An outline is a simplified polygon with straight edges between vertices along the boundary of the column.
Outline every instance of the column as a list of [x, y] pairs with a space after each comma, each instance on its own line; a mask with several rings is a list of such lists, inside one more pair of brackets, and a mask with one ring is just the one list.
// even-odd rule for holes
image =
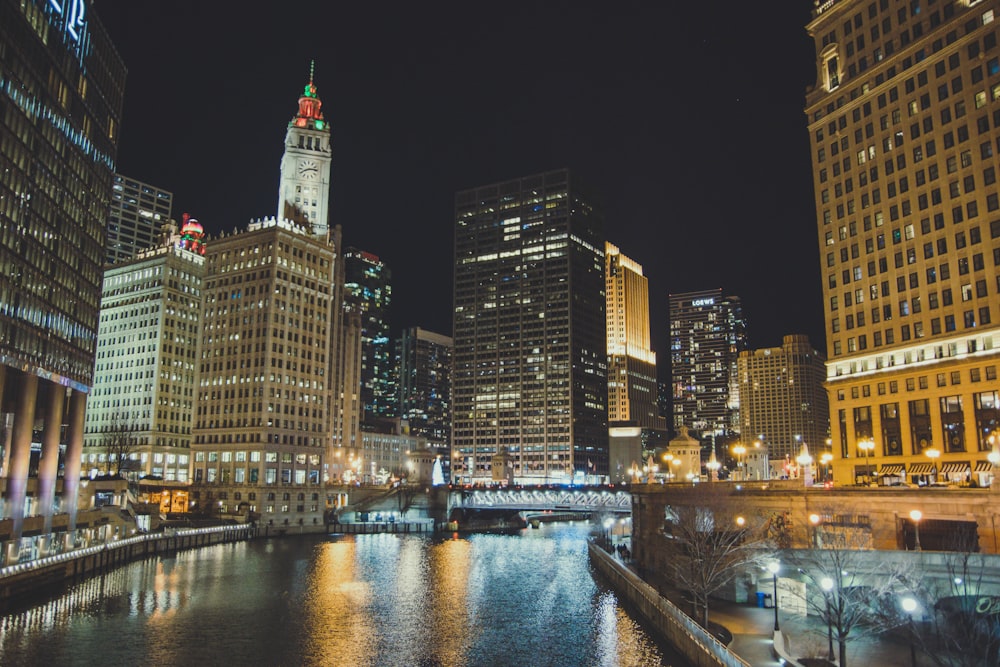
[[8, 472], [5, 499], [5, 518], [12, 519], [11, 540], [8, 546], [7, 563], [16, 563], [23, 529], [25, 499], [27, 482], [38, 385], [38, 375], [24, 374], [16, 397], [11, 444], [10, 467]]
[[76, 529], [76, 524], [84, 429], [84, 423], [87, 394], [76, 389], [72, 389], [70, 398], [68, 419], [67, 442], [64, 464], [63, 503], [64, 512], [68, 514], [67, 539], [72, 539], [72, 534]]
[[65, 389], [62, 385], [46, 382], [44, 386], [47, 390], [47, 407], [42, 436], [42, 449], [38, 473], [38, 490], [39, 512], [44, 518], [43, 536], [52, 532], [52, 519], [54, 495], [57, 475], [61, 429], [65, 398]]

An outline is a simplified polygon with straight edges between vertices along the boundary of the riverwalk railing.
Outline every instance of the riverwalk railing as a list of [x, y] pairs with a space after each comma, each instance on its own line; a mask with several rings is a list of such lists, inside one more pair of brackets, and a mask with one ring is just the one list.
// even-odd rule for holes
[[121, 549], [146, 542], [230, 532], [246, 532], [248, 536], [252, 526], [245, 524], [188, 529], [172, 530], [168, 532], [146, 533], [126, 538], [109, 540], [100, 544], [91, 545], [63, 552], [10, 565], [0, 568], [0, 579], [44, 569], [53, 565], [97, 554], [103, 552]]
[[615, 586], [616, 591], [639, 609], [640, 613], [676, 648], [682, 652], [696, 666], [751, 667], [749, 663], [742, 659], [647, 583], [600, 547], [591, 542], [588, 547], [591, 558], [596, 561], [598, 568]]

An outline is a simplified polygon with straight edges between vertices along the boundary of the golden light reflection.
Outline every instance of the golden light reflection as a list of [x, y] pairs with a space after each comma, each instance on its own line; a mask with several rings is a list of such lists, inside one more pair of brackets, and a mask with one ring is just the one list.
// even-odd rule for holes
[[455, 667], [467, 664], [469, 648], [474, 642], [479, 629], [470, 624], [467, 610], [468, 584], [472, 561], [472, 546], [469, 541], [462, 539], [451, 539], [433, 545], [429, 552], [431, 588], [430, 618], [433, 636], [447, 639], [430, 645], [431, 659], [428, 663], [448, 667]]
[[303, 658], [309, 664], [371, 665], [376, 656], [379, 637], [373, 624], [370, 606], [372, 592], [369, 582], [361, 581], [356, 565], [356, 544], [353, 539], [346, 538], [324, 544], [317, 548], [314, 565], [309, 573], [304, 604], [305, 621], [302, 626], [311, 630], [304, 641]]

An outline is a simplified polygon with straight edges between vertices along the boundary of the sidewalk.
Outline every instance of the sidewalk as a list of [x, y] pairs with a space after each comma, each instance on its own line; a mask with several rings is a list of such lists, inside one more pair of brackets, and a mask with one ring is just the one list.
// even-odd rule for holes
[[[774, 623], [774, 608], [759, 608], [754, 604], [744, 604], [712, 599], [709, 612], [710, 622], [724, 626], [733, 634], [730, 650], [755, 667], [776, 667], [782, 664], [775, 658], [772, 650]], [[819, 618], [796, 613], [785, 613], [779, 608], [779, 626], [788, 643], [791, 655], [797, 658], [826, 658], [829, 650], [827, 627]], [[910, 646], [890, 638], [865, 638], [848, 641], [846, 648], [847, 667], [877, 665], [881, 667], [911, 667]], [[679, 591], [668, 586], [664, 579], [629, 567], [685, 613], [690, 613], [690, 606]], [[918, 652], [917, 666], [932, 665], [931, 660]], [[835, 640], [833, 647], [835, 659], [839, 658], [839, 648]]]

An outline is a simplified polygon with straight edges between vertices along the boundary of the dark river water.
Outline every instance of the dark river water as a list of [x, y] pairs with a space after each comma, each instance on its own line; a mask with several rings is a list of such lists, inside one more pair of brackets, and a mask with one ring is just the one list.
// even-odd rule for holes
[[478, 535], [450, 540], [410, 534], [285, 538], [211, 547], [132, 564], [68, 588], [61, 594], [11, 612], [0, 625], [0, 665], [308, 665], [445, 667], [458, 666], [687, 665], [667, 648], [656, 643], [590, 568], [586, 545], [586, 524], [550, 525], [512, 535]]

